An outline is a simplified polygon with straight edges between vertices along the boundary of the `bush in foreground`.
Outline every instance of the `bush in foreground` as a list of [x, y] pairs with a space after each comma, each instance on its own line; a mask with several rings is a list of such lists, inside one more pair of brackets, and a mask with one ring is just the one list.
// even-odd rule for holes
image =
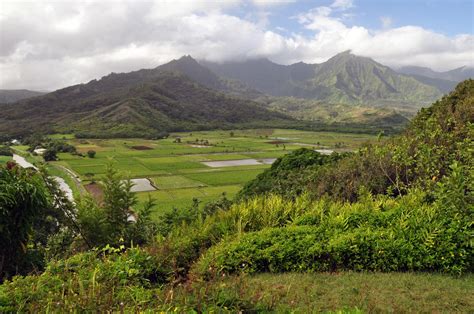
[[[206, 277], [214, 271], [226, 273], [243, 272], [334, 271], [346, 270], [367, 271], [438, 271], [459, 274], [471, 271], [473, 257], [471, 243], [473, 215], [472, 210], [473, 192], [471, 184], [473, 176], [457, 165], [453, 165], [451, 175], [438, 185], [437, 191], [432, 196], [420, 191], [412, 191], [407, 195], [392, 199], [386, 196], [375, 197], [363, 192], [358, 203], [353, 204], [322, 201], [315, 202], [310, 210], [296, 219], [294, 224], [281, 228], [267, 228], [260, 231], [247, 233], [236, 239], [228, 239], [210, 249], [195, 266], [195, 272]], [[434, 203], [426, 201], [432, 197], [436, 199]]]

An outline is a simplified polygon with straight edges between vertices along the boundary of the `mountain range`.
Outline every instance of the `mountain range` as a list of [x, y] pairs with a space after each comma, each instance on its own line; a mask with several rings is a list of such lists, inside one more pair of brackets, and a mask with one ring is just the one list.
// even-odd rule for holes
[[197, 61], [188, 55], [152, 69], [144, 69], [128, 73], [112, 73], [100, 79], [58, 90], [48, 94], [19, 101], [13, 104], [0, 104], [0, 134], [20, 135], [37, 131], [48, 132], [72, 132], [85, 136], [107, 137], [112, 136], [157, 136], [163, 132], [217, 128], [248, 127], [293, 127], [300, 124], [297, 120], [306, 120], [320, 124], [340, 124], [385, 127], [401, 126], [420, 108], [436, 100], [457, 82], [441, 78], [471, 76], [467, 68], [444, 72], [436, 72], [416, 67], [400, 69], [396, 71], [369, 58], [357, 56], [347, 50], [320, 64], [308, 64], [301, 62], [290, 65], [279, 65], [267, 59], [257, 59], [238, 62], [216, 63]]
[[213, 128], [283, 126], [289, 127], [295, 120], [278, 112], [267, 110], [260, 103], [228, 95], [208, 88], [177, 72], [169, 72], [159, 68], [151, 70], [143, 70], [120, 74], [113, 73], [98, 80], [93, 80], [86, 84], [81, 84], [61, 89], [43, 96], [28, 99], [12, 104], [0, 104], [0, 134], [14, 136], [26, 135], [33, 132], [72, 132], [79, 136], [96, 137], [158, 137], [169, 131], [177, 131], [207, 129]]
[[273, 96], [282, 96], [318, 100], [326, 103], [400, 107], [420, 107], [428, 104], [441, 96], [442, 92], [435, 86], [424, 83], [411, 76], [401, 74], [369, 58], [354, 55], [349, 51], [345, 51], [320, 64], [307, 64], [301, 62], [287, 66], [276, 64], [267, 59], [262, 59], [239, 62], [224, 63], [222, 64], [205, 62], [201, 63], [220, 76], [239, 80], [256, 89]]

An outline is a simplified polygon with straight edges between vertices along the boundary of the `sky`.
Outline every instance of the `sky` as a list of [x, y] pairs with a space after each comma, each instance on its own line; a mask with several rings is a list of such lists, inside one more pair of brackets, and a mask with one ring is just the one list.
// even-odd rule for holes
[[99, 78], [113, 72], [127, 72], [144, 68], [152, 68], [187, 54], [199, 60], [222, 62], [266, 57], [277, 63], [289, 64], [301, 61], [308, 63], [321, 63], [339, 52], [350, 50], [357, 55], [366, 56], [394, 68], [407, 65], [426, 66], [438, 71], [443, 71], [462, 66], [474, 66], [474, 0], [230, 0], [212, 1], [190, 0], [33, 0], [0, 0], [0, 89], [28, 89], [49, 91]]

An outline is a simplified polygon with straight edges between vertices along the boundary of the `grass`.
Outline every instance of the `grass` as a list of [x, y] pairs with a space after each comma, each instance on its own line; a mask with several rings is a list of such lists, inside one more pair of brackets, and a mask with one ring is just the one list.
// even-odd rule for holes
[[237, 289], [232, 287], [238, 287], [241, 299], [254, 303], [260, 303], [263, 307], [275, 312], [312, 313], [345, 310], [359, 310], [365, 313], [451, 313], [456, 312], [469, 313], [474, 309], [474, 276], [470, 274], [460, 278], [456, 278], [441, 274], [415, 273], [366, 273], [342, 272], [340, 273], [311, 273], [261, 274], [253, 276], [232, 277], [222, 281], [218, 281], [218, 291]]
[[[92, 177], [98, 181], [105, 172], [107, 164], [112, 164], [125, 175], [131, 178], [151, 178], [160, 190], [149, 193], [137, 193], [141, 203], [149, 194], [157, 198], [156, 215], [174, 207], [189, 206], [195, 197], [204, 202], [217, 199], [224, 191], [230, 197], [236, 194], [243, 184], [255, 177], [270, 165], [243, 166], [212, 168], [201, 163], [205, 161], [234, 160], [253, 158], [277, 158], [293, 150], [310, 144], [337, 150], [354, 150], [364, 142], [377, 139], [373, 135], [302, 131], [273, 129], [275, 130], [234, 130], [232, 137], [229, 131], [210, 131], [173, 133], [169, 138], [160, 140], [132, 139], [76, 139], [67, 134], [56, 134], [53, 138], [65, 139], [83, 153], [92, 150], [97, 152], [95, 158], [91, 158], [62, 153], [58, 155], [60, 160], [51, 164], [63, 165], [79, 175], [86, 184]], [[206, 140], [212, 145], [208, 147], [192, 147], [192, 142]], [[285, 146], [268, 143], [276, 140], [285, 142]], [[175, 137], [180, 137], [181, 143], [175, 143]], [[135, 148], [141, 146], [148, 148], [143, 150]], [[21, 150], [28, 148], [17, 146]]]
[[152, 180], [153, 182], [160, 190], [169, 189], [187, 188], [204, 186], [206, 185], [201, 182], [192, 180], [183, 176], [161, 176], [157, 177], [153, 177]]
[[0, 156], [0, 164], [3, 164], [8, 163], [6, 162], [12, 160], [12, 157], [10, 156]]
[[155, 210], [152, 217], [156, 218], [174, 208], [180, 208], [189, 207], [193, 204], [193, 200], [197, 199], [202, 207], [207, 202], [217, 200], [224, 194], [229, 198], [231, 198], [236, 195], [241, 188], [241, 185], [224, 185], [226, 186], [204, 187], [181, 188], [161, 190], [139, 193], [137, 195], [140, 204], [143, 203], [151, 197], [156, 201]]
[[202, 182], [208, 185], [217, 186], [221, 185], [242, 184], [247, 182], [253, 179], [262, 172], [260, 169], [252, 169], [250, 170], [226, 171], [222, 171], [210, 173], [196, 173], [186, 174], [185, 176], [190, 179]]

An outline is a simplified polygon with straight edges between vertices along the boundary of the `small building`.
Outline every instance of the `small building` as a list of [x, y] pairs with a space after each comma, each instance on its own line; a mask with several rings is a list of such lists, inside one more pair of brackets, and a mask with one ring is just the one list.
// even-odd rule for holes
[[21, 144], [19, 140], [15, 139], [14, 139], [12, 140], [11, 141], [11, 145], [20, 145]]
[[38, 155], [43, 155], [46, 150], [45, 148], [37, 148], [34, 150], [34, 154], [35, 153]]

